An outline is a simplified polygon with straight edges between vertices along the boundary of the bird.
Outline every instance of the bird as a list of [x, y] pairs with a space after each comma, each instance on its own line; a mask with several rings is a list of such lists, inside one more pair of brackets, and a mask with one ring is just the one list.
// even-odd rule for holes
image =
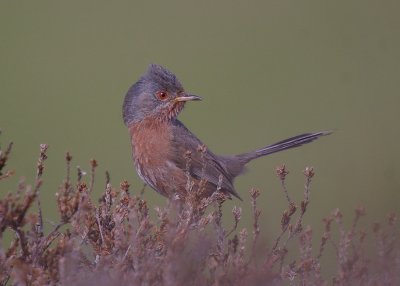
[[177, 118], [187, 102], [192, 101], [201, 101], [201, 97], [186, 92], [176, 75], [161, 65], [155, 64], [150, 64], [147, 70], [129, 89], [125, 96], [122, 109], [123, 120], [129, 131], [131, 141], [133, 161], [138, 175], [145, 183], [161, 195], [171, 199], [185, 200], [190, 192], [200, 192], [201, 198], [206, 198], [218, 191], [229, 198], [235, 197], [241, 200], [239, 193], [235, 190], [234, 179], [244, 173], [247, 164], [257, 158], [306, 144], [331, 133], [331, 131], [325, 131], [306, 133], [289, 138], [256, 150], [235, 155], [216, 155]]

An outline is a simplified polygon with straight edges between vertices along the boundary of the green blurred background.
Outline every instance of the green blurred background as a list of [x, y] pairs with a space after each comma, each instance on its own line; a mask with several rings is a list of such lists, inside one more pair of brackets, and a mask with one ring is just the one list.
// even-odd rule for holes
[[[24, 175], [29, 183], [33, 183], [40, 142], [50, 144], [42, 192], [45, 216], [56, 221], [55, 193], [65, 174], [64, 153], [69, 150], [73, 156], [73, 165], [89, 171], [89, 159], [96, 158], [99, 163], [97, 175], [97, 197], [103, 187], [105, 170], [109, 170], [114, 187], [125, 178], [131, 183], [134, 193], [143, 187], [133, 168], [128, 132], [121, 120], [121, 106], [126, 91], [147, 68], [149, 63], [163, 64], [178, 75], [187, 91], [202, 96], [204, 101], [189, 104], [179, 118], [216, 153], [229, 154], [251, 150], [303, 132], [333, 129], [334, 134], [304, 147], [260, 159], [250, 164], [248, 174], [237, 179], [236, 186], [245, 202], [235, 200], [226, 204], [227, 212], [236, 204], [245, 209], [241, 227], [250, 225], [248, 189], [256, 187], [262, 190], [261, 201], [263, 231], [275, 234], [279, 229], [280, 217], [286, 203], [274, 171], [275, 166], [285, 163], [290, 171], [287, 184], [291, 194], [298, 201], [302, 198], [304, 181], [302, 171], [305, 166], [314, 166], [316, 174], [312, 187], [311, 202], [305, 221], [313, 226], [317, 234], [321, 232], [321, 219], [337, 207], [342, 210], [350, 224], [353, 208], [360, 202], [365, 204], [369, 214], [367, 222], [383, 219], [388, 211], [399, 208], [400, 194], [399, 113], [400, 93], [400, 1], [270, 1], [0, 1], [0, 127], [3, 131], [0, 140], [3, 147], [11, 140], [16, 143], [7, 168], [16, 170], [16, 175], [3, 183], [2, 192], [14, 190], [20, 177]], [[150, 190], [145, 193], [151, 207], [164, 204], [165, 199]]]

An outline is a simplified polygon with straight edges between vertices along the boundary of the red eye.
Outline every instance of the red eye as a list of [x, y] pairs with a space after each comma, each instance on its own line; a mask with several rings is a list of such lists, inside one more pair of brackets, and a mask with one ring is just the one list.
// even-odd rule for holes
[[157, 98], [161, 100], [164, 100], [168, 98], [168, 94], [166, 92], [162, 91], [158, 91], [156, 94]]

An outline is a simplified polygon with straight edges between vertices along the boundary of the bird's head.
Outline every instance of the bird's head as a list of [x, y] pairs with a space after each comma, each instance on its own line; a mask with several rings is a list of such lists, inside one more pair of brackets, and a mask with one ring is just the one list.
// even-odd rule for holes
[[129, 125], [132, 123], [138, 123], [144, 119], [169, 120], [176, 117], [183, 108], [186, 101], [201, 100], [198, 96], [187, 94], [184, 90], [181, 84], [175, 75], [160, 65], [151, 64], [145, 74], [134, 84], [132, 86], [126, 94], [123, 106], [123, 117], [125, 125]]

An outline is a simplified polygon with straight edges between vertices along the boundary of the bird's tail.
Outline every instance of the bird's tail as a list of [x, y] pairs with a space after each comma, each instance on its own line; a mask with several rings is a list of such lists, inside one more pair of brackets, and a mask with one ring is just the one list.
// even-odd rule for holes
[[284, 150], [301, 146], [301, 145], [309, 143], [317, 139], [322, 136], [328, 135], [332, 133], [331, 131], [320, 131], [322, 132], [311, 133], [307, 133], [299, 135], [280, 141], [276, 143], [254, 151], [237, 155], [236, 157], [244, 164], [248, 163], [250, 161], [259, 157], [282, 151]]

